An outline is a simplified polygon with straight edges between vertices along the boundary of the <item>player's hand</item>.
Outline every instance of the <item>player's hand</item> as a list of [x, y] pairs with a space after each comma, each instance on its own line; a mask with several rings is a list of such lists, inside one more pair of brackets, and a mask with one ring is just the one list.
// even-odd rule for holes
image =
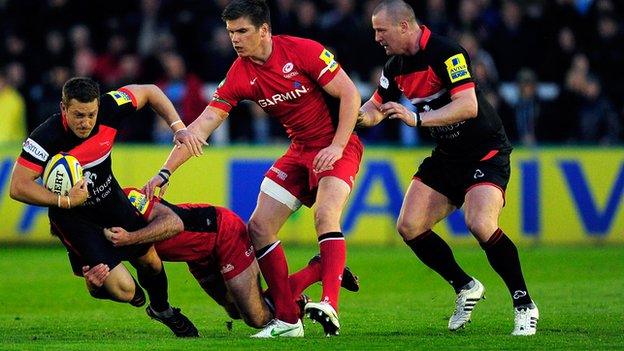
[[110, 274], [110, 270], [108, 266], [104, 264], [100, 263], [92, 268], [88, 266], [82, 266], [82, 272], [84, 277], [88, 285], [98, 288], [102, 287], [105, 281]]
[[406, 124], [411, 127], [416, 127], [416, 122], [413, 113], [408, 109], [404, 106], [398, 103], [394, 102], [388, 102], [380, 106], [380, 110], [384, 115], [390, 119], [400, 119]]
[[183, 144], [192, 155], [197, 157], [203, 154], [203, 150], [202, 149], [203, 145], [208, 145], [206, 141], [203, 140], [187, 129], [181, 129], [174, 133], [173, 140], [177, 148], [181, 148]]
[[146, 196], [150, 200], [156, 195], [156, 191], [158, 188], [158, 196], [163, 197], [170, 182], [164, 180], [159, 174], [156, 174], [143, 186], [141, 190]]
[[69, 196], [72, 208], [82, 205], [88, 199], [89, 195], [87, 186], [87, 182], [83, 179], [81, 179], [71, 188], [69, 192]]
[[343, 148], [337, 145], [331, 144], [331, 145], [319, 151], [315, 157], [313, 161], [313, 168], [314, 172], [318, 173], [333, 169], [333, 164], [341, 158], [342, 158]]
[[114, 227], [110, 228], [104, 228], [104, 234], [107, 239], [112, 242], [113, 246], [117, 247], [121, 246], [125, 246], [134, 244], [133, 236], [129, 234], [126, 230], [120, 227]]

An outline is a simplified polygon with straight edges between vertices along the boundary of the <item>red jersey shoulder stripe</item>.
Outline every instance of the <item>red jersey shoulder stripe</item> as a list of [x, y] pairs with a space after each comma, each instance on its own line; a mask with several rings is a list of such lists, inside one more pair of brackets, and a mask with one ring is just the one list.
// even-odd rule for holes
[[44, 167], [27, 160], [21, 156], [17, 158], [17, 163], [32, 170], [40, 175], [43, 171]]

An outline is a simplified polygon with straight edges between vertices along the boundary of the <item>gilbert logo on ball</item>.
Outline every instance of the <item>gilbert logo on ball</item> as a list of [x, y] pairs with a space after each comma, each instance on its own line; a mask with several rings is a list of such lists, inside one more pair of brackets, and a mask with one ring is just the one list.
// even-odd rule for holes
[[64, 196], [68, 195], [70, 190], [76, 183], [78, 181], [83, 178], [83, 172], [82, 167], [77, 159], [69, 154], [60, 153], [53, 156], [49, 161], [46, 166], [42, 177], [45, 187], [56, 194]]

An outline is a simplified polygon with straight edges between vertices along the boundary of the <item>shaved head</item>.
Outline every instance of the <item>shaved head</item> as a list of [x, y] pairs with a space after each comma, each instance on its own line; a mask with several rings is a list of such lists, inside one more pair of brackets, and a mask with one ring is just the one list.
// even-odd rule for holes
[[404, 21], [411, 23], [416, 23], [416, 19], [414, 11], [412, 7], [402, 0], [384, 0], [376, 6], [373, 12], [373, 16], [374, 16], [383, 11], [385, 12], [387, 16], [397, 23]]

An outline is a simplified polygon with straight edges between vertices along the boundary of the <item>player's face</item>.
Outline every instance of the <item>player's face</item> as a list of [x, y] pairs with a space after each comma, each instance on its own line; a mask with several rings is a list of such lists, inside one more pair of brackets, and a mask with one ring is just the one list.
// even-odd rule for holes
[[61, 107], [66, 119], [68, 127], [72, 130], [74, 134], [80, 138], [87, 138], [95, 126], [98, 112], [99, 103], [98, 98], [86, 103], [80, 102], [75, 99], [71, 99], [67, 106], [61, 103]]
[[396, 55], [403, 54], [403, 48], [401, 26], [391, 19], [389, 17], [386, 13], [386, 11], [381, 11], [372, 16], [372, 25], [375, 32], [375, 41], [381, 45], [385, 50], [387, 55]]
[[256, 28], [247, 17], [242, 17], [235, 20], [226, 21], [226, 28], [229, 34], [233, 46], [239, 57], [244, 57], [257, 56], [262, 50], [262, 38], [266, 31], [266, 25]]

